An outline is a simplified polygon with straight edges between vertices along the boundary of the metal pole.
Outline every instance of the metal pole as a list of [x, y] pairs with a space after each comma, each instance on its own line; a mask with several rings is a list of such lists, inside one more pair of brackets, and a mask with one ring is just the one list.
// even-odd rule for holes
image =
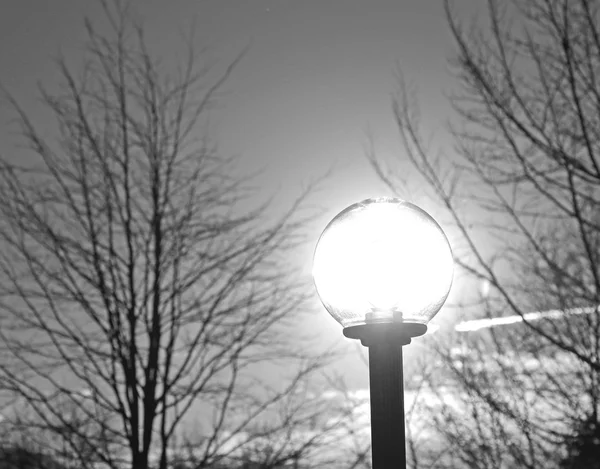
[[404, 402], [402, 351], [402, 343], [393, 337], [369, 345], [370, 404], [371, 408], [372, 455], [373, 469], [406, 469]]

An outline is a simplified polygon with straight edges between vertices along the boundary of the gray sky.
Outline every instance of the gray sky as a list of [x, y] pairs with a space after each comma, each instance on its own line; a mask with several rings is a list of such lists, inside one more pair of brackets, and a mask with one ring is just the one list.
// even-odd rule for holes
[[[222, 67], [248, 44], [250, 50], [226, 88], [226, 93], [212, 119], [213, 133], [223, 152], [241, 154], [249, 167], [267, 164], [265, 180], [292, 192], [309, 179], [322, 173], [334, 163], [339, 167], [323, 192], [321, 201], [331, 216], [350, 204], [368, 197], [386, 194], [364, 159], [367, 128], [371, 131], [379, 154], [403, 159], [390, 107], [390, 99], [395, 87], [394, 73], [397, 62], [406, 76], [418, 85], [420, 103], [426, 120], [441, 126], [449, 108], [443, 93], [451, 90], [453, 83], [447, 70], [447, 59], [454, 48], [445, 24], [442, 0], [139, 0], [133, 2], [134, 9], [143, 19], [153, 52], [168, 58], [179, 51], [181, 33], [194, 22], [197, 29], [196, 39], [198, 48], [209, 45], [211, 55]], [[51, 59], [60, 51], [76, 66], [85, 34], [82, 19], [85, 14], [101, 28], [104, 22], [98, 3], [92, 0], [2, 0], [0, 8], [0, 83], [18, 98], [44, 129], [46, 116], [35, 99], [36, 83], [41, 82], [52, 88], [56, 75]], [[6, 124], [10, 116], [1, 108], [0, 152], [13, 152], [14, 138]], [[455, 10], [467, 19], [477, 4], [477, 0], [455, 0]], [[323, 312], [323, 327], [342, 338], [341, 329]]]
[[[450, 87], [445, 58], [451, 53], [452, 45], [444, 20], [442, 0], [168, 0], [133, 1], [134, 8], [143, 19], [154, 51], [166, 57], [172, 56], [180, 45], [180, 33], [196, 21], [198, 48], [209, 44], [212, 56], [224, 65], [248, 43], [252, 47], [226, 89], [228, 93], [214, 114], [213, 127], [223, 150], [242, 154], [250, 164], [268, 164], [274, 179], [293, 185], [318, 174], [337, 161], [341, 168], [332, 185], [332, 215], [345, 205], [380, 192], [380, 187], [368, 170], [363, 157], [367, 128], [371, 129], [380, 152], [394, 155], [400, 151], [390, 111], [390, 96], [395, 86], [394, 72], [397, 62], [408, 77], [418, 84], [424, 113], [436, 117], [444, 115], [447, 105], [442, 93]], [[37, 81], [51, 85], [56, 76], [51, 59], [60, 50], [76, 64], [84, 35], [82, 16], [87, 15], [101, 26], [104, 22], [97, 2], [90, 0], [3, 0], [0, 18], [0, 82], [35, 110], [32, 95]], [[466, 11], [475, 0], [459, 0], [456, 8]]]

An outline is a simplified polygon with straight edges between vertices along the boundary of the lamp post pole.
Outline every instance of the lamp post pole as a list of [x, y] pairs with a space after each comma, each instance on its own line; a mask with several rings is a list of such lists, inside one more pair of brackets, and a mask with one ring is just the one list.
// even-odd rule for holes
[[362, 345], [369, 349], [369, 374], [370, 390], [372, 469], [406, 469], [406, 461], [403, 367], [403, 346], [410, 343], [412, 337], [423, 335], [427, 329], [426, 325], [398, 321], [389, 323], [370, 323], [344, 328], [343, 332], [346, 337], [361, 340]]
[[374, 343], [369, 346], [369, 367], [370, 389], [371, 423], [372, 461], [374, 469], [395, 468], [402, 469], [406, 468], [405, 427], [402, 352], [402, 345], [392, 340], [385, 340], [378, 343]]

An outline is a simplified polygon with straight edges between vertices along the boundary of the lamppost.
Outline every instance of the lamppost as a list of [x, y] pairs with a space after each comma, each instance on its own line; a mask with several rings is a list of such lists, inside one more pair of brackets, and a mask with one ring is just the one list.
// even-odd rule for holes
[[415, 205], [397, 198], [373, 198], [351, 205], [338, 214], [327, 226], [318, 241], [314, 256], [313, 275], [318, 294], [327, 311], [344, 327], [343, 332], [346, 337], [360, 340], [369, 350], [372, 457], [374, 469], [394, 469], [406, 467], [402, 348], [411, 342], [411, 338], [425, 334], [428, 322], [440, 309], [448, 296], [452, 282], [453, 262], [451, 248], [443, 231], [431, 216]]

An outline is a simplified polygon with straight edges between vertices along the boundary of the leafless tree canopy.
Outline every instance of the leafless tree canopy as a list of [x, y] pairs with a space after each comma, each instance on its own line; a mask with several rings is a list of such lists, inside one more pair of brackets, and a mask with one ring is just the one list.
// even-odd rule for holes
[[[62, 81], [57, 91], [42, 90], [42, 97], [57, 126], [56, 138], [47, 137], [14, 98], [6, 97], [16, 112], [28, 154], [22, 161], [5, 154], [0, 163], [0, 315], [0, 384], [3, 399], [2, 424], [8, 435], [24, 435], [80, 469], [101, 463], [108, 467], [165, 468], [171, 464], [176, 445], [193, 447], [194, 467], [206, 467], [256, 448], [260, 441], [273, 437], [275, 458], [301, 457], [304, 446], [318, 447], [322, 437], [318, 432], [305, 432], [288, 441], [285, 432], [319, 424], [323, 434], [331, 424], [314, 398], [306, 398], [307, 378], [323, 365], [325, 357], [310, 357], [294, 347], [291, 318], [307, 310], [306, 300], [311, 292], [288, 256], [303, 239], [304, 226], [314, 214], [302, 204], [311, 187], [277, 219], [267, 218], [269, 207], [249, 176], [240, 175], [237, 158], [222, 156], [204, 135], [202, 128], [208, 109], [244, 54], [240, 55], [217, 77], [214, 68], [205, 67], [190, 42], [185, 59], [178, 67], [164, 68], [147, 48], [142, 28], [133, 20], [124, 2], [102, 2], [111, 28], [106, 36], [86, 22], [88, 37], [84, 67], [69, 67], [64, 59], [57, 62]], [[289, 381], [279, 387], [263, 382], [255, 374], [266, 364], [285, 364]]]
[[[537, 0], [504, 2], [488, 0], [486, 19], [470, 29], [461, 24], [446, 1], [447, 19], [457, 50], [451, 67], [460, 85], [451, 100], [455, 113], [448, 130], [453, 151], [438, 153], [427, 145], [412, 88], [401, 78], [394, 110], [405, 152], [414, 171], [440, 203], [455, 241], [456, 264], [476, 282], [486, 282], [492, 287], [475, 308], [478, 317], [517, 316], [521, 324], [458, 334], [436, 346], [442, 369], [430, 382], [435, 404], [431, 405], [432, 427], [437, 429], [438, 451], [425, 467], [513, 468], [596, 467], [600, 458], [599, 392], [600, 354], [600, 182], [600, 3], [593, 0]], [[372, 155], [371, 162], [383, 181], [401, 196], [406, 189], [393, 165]], [[551, 311], [544, 316], [527, 313]]]

